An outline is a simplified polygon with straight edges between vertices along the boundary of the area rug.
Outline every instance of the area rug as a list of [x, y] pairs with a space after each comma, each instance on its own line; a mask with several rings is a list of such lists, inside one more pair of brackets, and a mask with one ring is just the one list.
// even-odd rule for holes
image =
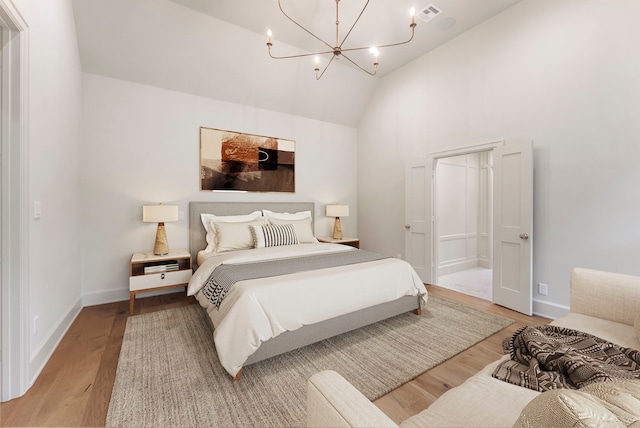
[[198, 304], [131, 317], [127, 321], [106, 421], [108, 427], [158, 426], [274, 426], [304, 426], [306, 415], [306, 380], [320, 370], [331, 369], [341, 374], [370, 400], [374, 400], [511, 324], [512, 320], [480, 311], [440, 297], [431, 296], [420, 317], [409, 312], [246, 367], [241, 381], [234, 383], [219, 363], [206, 315]]

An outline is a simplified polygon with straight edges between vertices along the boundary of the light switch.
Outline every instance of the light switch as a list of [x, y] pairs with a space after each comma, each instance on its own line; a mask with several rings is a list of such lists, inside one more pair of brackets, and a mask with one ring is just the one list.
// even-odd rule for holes
[[35, 201], [34, 204], [34, 219], [40, 219], [42, 214], [42, 205], [40, 201]]

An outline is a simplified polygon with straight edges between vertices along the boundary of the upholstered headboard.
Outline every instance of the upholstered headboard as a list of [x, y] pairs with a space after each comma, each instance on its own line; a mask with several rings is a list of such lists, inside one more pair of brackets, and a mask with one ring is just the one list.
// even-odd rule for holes
[[195, 202], [191, 201], [189, 205], [189, 248], [194, 266], [196, 268], [198, 252], [207, 247], [206, 238], [206, 232], [202, 224], [200, 214], [203, 213], [208, 213], [222, 216], [227, 215], [238, 215], [247, 214], [257, 210], [265, 209], [277, 212], [287, 212], [291, 213], [303, 211], [311, 211], [313, 217], [315, 213], [313, 202]]

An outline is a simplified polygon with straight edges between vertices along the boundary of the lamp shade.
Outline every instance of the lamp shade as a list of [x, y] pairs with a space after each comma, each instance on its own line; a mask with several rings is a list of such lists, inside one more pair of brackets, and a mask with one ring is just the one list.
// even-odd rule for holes
[[143, 222], [149, 222], [158, 223], [169, 222], [178, 220], [178, 205], [161, 205], [143, 205]]
[[326, 208], [326, 216], [331, 217], [345, 217], [349, 216], [349, 206], [347, 205], [327, 205]]

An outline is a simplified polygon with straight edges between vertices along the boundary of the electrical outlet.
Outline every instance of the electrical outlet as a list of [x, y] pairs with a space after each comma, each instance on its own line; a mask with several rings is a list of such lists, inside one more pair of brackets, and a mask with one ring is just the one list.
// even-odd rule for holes
[[538, 286], [538, 293], [541, 295], [547, 295], [548, 293], [548, 285], [543, 283], [539, 283]]
[[33, 320], [33, 335], [36, 336], [38, 332], [38, 322], [39, 316], [35, 316]]
[[178, 219], [179, 221], [183, 221], [185, 219], [185, 215], [184, 211], [179, 211], [178, 215]]
[[402, 259], [402, 257], [401, 253], [398, 253], [396, 256], [397, 259]]

